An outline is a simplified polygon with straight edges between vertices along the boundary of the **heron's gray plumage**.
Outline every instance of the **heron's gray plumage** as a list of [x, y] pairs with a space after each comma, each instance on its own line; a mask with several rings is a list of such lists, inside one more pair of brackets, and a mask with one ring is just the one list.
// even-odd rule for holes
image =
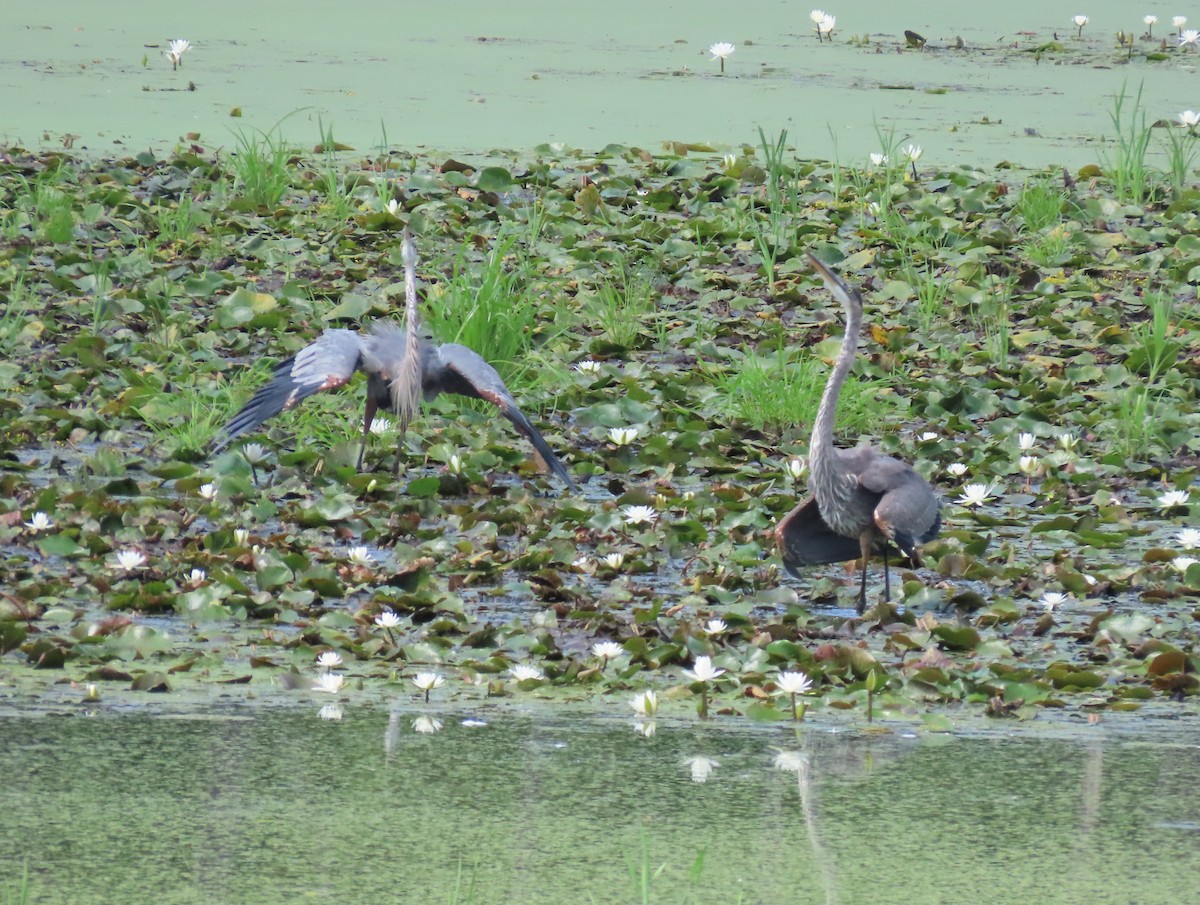
[[814, 424], [809, 459], [811, 496], [801, 501], [777, 526], [775, 533], [785, 568], [794, 576], [799, 566], [863, 559], [858, 612], [865, 610], [867, 559], [880, 553], [884, 556], [885, 596], [890, 598], [888, 567], [889, 549], [892, 545], [919, 564], [918, 545], [933, 539], [940, 529], [939, 502], [930, 484], [908, 464], [864, 445], [849, 449], [836, 448], [832, 439], [838, 397], [856, 356], [863, 306], [861, 295], [809, 253], [809, 258], [828, 288], [841, 303], [846, 315], [846, 329], [842, 345], [828, 380]]
[[498, 372], [473, 350], [458, 344], [438, 345], [420, 335], [417, 320], [415, 281], [415, 249], [406, 235], [404, 250], [406, 281], [406, 322], [403, 329], [390, 321], [375, 322], [365, 334], [345, 329], [330, 329], [275, 369], [274, 375], [222, 429], [215, 447], [218, 451], [239, 436], [258, 428], [267, 420], [315, 393], [347, 384], [357, 369], [368, 374], [363, 447], [377, 409], [397, 413], [403, 432], [419, 409], [420, 398], [431, 400], [443, 392], [488, 400], [528, 439], [548, 468], [571, 489], [576, 485], [544, 438], [520, 410]]

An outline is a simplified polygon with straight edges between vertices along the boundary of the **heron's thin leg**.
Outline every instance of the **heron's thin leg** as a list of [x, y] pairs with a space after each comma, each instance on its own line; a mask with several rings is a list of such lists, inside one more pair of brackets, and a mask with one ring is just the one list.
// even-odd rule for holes
[[406, 431], [401, 430], [396, 451], [396, 458], [394, 466], [394, 475], [398, 478], [401, 468], [401, 460]]
[[869, 531], [864, 531], [860, 536], [860, 548], [862, 557], [860, 591], [857, 612], [860, 616], [865, 611], [866, 605], [867, 568], [872, 552], [872, 538]]
[[372, 424], [379, 404], [368, 393], [364, 414], [363, 435], [357, 465], [357, 471], [361, 473], [370, 430]]
[[887, 543], [885, 543], [883, 555], [883, 560], [885, 579], [885, 601], [890, 602], [890, 585], [889, 568]]

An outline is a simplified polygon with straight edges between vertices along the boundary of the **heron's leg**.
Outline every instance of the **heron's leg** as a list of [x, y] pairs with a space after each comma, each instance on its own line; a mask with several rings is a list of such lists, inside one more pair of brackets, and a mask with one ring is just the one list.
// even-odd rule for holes
[[363, 435], [356, 470], [361, 473], [370, 429], [373, 422], [378, 406], [378, 404], [372, 396], [368, 393], [364, 414]]
[[403, 449], [407, 433], [408, 422], [402, 417], [399, 425], [397, 446], [396, 453], [396, 459], [394, 467], [394, 475], [398, 478], [401, 468], [401, 461]]
[[885, 579], [885, 601], [890, 602], [890, 582], [888, 556], [888, 549], [885, 541], [883, 556], [883, 560]]
[[857, 612], [860, 616], [865, 610], [866, 604], [867, 567], [871, 556], [873, 545], [870, 531], [864, 531], [860, 536], [860, 547], [862, 559], [860, 589]]

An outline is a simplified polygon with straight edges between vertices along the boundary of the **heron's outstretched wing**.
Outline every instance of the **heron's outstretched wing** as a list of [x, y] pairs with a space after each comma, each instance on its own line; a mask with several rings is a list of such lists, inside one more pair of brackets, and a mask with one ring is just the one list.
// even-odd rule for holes
[[776, 542], [781, 554], [784, 566], [791, 575], [798, 577], [797, 568], [801, 566], [842, 562], [858, 559], [862, 555], [859, 538], [840, 535], [830, 529], [822, 517], [815, 497], [806, 497], [780, 522], [775, 531]]
[[305, 398], [318, 392], [345, 385], [362, 363], [362, 337], [355, 331], [331, 328], [295, 355], [279, 364], [271, 381], [259, 389], [250, 400], [220, 431], [214, 449], [219, 451], [238, 436], [256, 429], [271, 417], [293, 407]]
[[434, 357], [438, 366], [427, 364], [424, 376], [424, 389], [427, 400], [443, 392], [484, 399], [496, 405], [503, 416], [509, 420], [519, 432], [527, 438], [550, 470], [572, 491], [576, 486], [568, 472], [539, 432], [521, 411], [497, 371], [473, 350], [458, 344], [447, 344], [436, 348]]

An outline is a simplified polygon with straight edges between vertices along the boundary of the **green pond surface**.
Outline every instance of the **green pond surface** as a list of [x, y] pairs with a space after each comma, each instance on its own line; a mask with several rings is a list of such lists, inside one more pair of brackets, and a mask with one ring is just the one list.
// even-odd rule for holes
[[[806, 8], [774, 1], [744, 4], [734, 16], [728, 4], [714, 0], [644, 4], [631, 0], [552, 8], [540, 3], [383, 4], [351, 1], [336, 5], [125, 2], [117, 6], [70, 0], [52, 5], [24, 4], [8, 10], [0, 46], [0, 140], [34, 146], [63, 140], [99, 153], [150, 146], [161, 152], [187, 133], [199, 133], [205, 144], [232, 144], [237, 126], [265, 129], [289, 114], [283, 133], [309, 147], [319, 141], [318, 121], [333, 127], [336, 138], [365, 151], [379, 147], [385, 132], [392, 146], [466, 149], [525, 148], [554, 141], [596, 150], [612, 142], [658, 148], [665, 141], [706, 142], [721, 148], [756, 142], [759, 126], [773, 135], [786, 128], [800, 156], [857, 162], [880, 146], [876, 127], [924, 145], [931, 166], [955, 162], [1077, 166], [1103, 159], [1112, 97], [1124, 83], [1142, 86], [1150, 121], [1169, 119], [1197, 104], [1196, 52], [1178, 51], [1170, 39], [1163, 60], [1151, 59], [1171, 29], [1165, 14], [1152, 39], [1139, 40], [1131, 57], [1115, 43], [1118, 29], [1143, 34], [1142, 12], [1116, 0], [1088, 2], [1089, 25], [1076, 40], [1069, 7], [1026, 0], [1001, 4], [921, 3], [919, 7], [878, 1], [828, 9], [839, 18], [833, 43], [817, 42]], [[161, 50], [172, 37], [195, 44], [175, 72]], [[722, 76], [706, 49], [717, 40], [738, 45]], [[929, 40], [924, 53], [904, 48], [906, 28]], [[1029, 51], [1058, 37], [1062, 47], [1039, 55]]]
[[[0, 896], [16, 890], [25, 864], [31, 903], [349, 902], [612, 903], [637, 901], [715, 903], [1193, 903], [1200, 864], [1199, 732], [1178, 720], [1140, 721], [1138, 735], [1124, 735], [1119, 718], [1093, 726], [1060, 727], [1055, 734], [930, 735], [909, 730], [868, 733], [806, 723], [800, 728], [726, 728], [669, 722], [646, 738], [623, 720], [553, 719], [522, 711], [471, 713], [487, 725], [463, 726], [464, 713], [437, 713], [442, 731], [423, 735], [411, 727], [421, 713], [346, 707], [336, 720], [293, 708], [179, 714], [104, 712], [0, 717], [0, 758], [6, 780], [0, 819]], [[643, 868], [656, 875], [644, 900], [629, 875]]]

